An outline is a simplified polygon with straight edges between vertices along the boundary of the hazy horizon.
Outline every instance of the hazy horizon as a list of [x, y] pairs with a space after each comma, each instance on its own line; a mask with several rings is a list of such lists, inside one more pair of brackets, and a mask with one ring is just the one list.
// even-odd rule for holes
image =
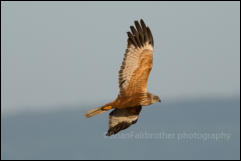
[[108, 128], [108, 112], [89, 119], [85, 118], [78, 109], [68, 108], [45, 112], [34, 112], [20, 113], [6, 117], [2, 117], [1, 124], [2, 129], [1, 146], [2, 146], [1, 159], [64, 159], [68, 160], [75, 159], [156, 159], [232, 159], [240, 159], [240, 98], [235, 98], [226, 100], [222, 99], [212, 100], [214, 99], [190, 100], [185, 102], [156, 104], [143, 108], [139, 119], [137, 123], [129, 128], [111, 137], [106, 137], [105, 134]]
[[[33, 106], [18, 106], [22, 109], [21, 110], [11, 111], [10, 112], [6, 110], [2, 109], [2, 117], [6, 118], [7, 117], [17, 116], [26, 113], [32, 114], [33, 113], [40, 113], [44, 114], [50, 112], [56, 112], [68, 110], [75, 110], [79, 112], [80, 116], [80, 117], [84, 117], [85, 113], [89, 110], [97, 107], [111, 101], [112, 100], [103, 100], [99, 102], [84, 103], [86, 102], [80, 103], [74, 103], [57, 105], [53, 105], [37, 106], [39, 105]], [[205, 100], [205, 101], [210, 100], [214, 101], [215, 100], [236, 100], [240, 99], [240, 95], [232, 95], [228, 97], [219, 97], [215, 96], [211, 97], [212, 96], [204, 97], [199, 97], [181, 98], [181, 97], [177, 99], [171, 100], [166, 99], [162, 99], [162, 102], [160, 103], [160, 107], [167, 105], [187, 103]]]

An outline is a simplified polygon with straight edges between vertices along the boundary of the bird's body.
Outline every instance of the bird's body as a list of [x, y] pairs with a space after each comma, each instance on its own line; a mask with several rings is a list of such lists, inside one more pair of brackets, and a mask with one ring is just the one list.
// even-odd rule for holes
[[153, 94], [147, 93], [138, 93], [131, 95], [127, 96], [129, 95], [122, 96], [118, 96], [117, 99], [112, 102], [109, 103], [105, 105], [105, 107], [108, 106], [112, 106], [113, 108], [122, 109], [129, 107], [141, 106], [145, 106], [150, 105], [152, 104], [152, 100], [151, 95]]
[[129, 127], [130, 125], [135, 123], [138, 119], [139, 114], [143, 106], [149, 105], [159, 101], [160, 103], [160, 98], [157, 96], [148, 92], [147, 89], [147, 83], [150, 72], [152, 68], [153, 60], [153, 50], [154, 44], [152, 35], [150, 30], [145, 24], [143, 20], [140, 20], [141, 26], [136, 20], [135, 22], [136, 30], [134, 26], [130, 26], [132, 33], [128, 32], [128, 43], [124, 58], [119, 72], [119, 85], [120, 91], [118, 97], [113, 101], [95, 109], [90, 110], [86, 113], [86, 117], [91, 117], [111, 109], [115, 109], [110, 113], [109, 124], [109, 129], [107, 135], [109, 136]]

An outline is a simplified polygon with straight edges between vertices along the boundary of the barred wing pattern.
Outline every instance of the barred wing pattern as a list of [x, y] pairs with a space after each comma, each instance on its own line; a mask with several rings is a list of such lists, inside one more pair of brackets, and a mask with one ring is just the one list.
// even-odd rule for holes
[[[130, 26], [131, 32], [127, 32], [128, 36], [128, 43], [127, 47], [121, 67], [119, 73], [119, 85], [120, 91], [119, 95], [130, 95], [134, 93], [142, 92], [143, 90], [145, 91], [147, 80], [152, 67], [152, 56], [154, 44], [152, 34], [149, 28], [145, 24], [143, 20], [140, 20], [140, 25], [138, 21], [135, 21], [135, 28], [134, 26]], [[138, 89], [135, 87], [139, 87]]]
[[142, 108], [141, 106], [137, 106], [135, 107], [131, 107], [123, 109], [116, 109], [112, 111], [109, 115], [109, 129], [106, 135], [109, 136], [110, 136], [117, 133], [122, 130], [123, 130], [136, 123], [139, 117], [139, 113], [140, 113]]

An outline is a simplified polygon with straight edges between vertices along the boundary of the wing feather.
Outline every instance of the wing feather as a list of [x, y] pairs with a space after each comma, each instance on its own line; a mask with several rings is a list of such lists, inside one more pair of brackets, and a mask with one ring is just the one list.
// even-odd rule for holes
[[[135, 46], [136, 47], [137, 47], [137, 43], [135, 39], [131, 33], [129, 32], [127, 32], [129, 38], [128, 41], [128, 49], [131, 44]], [[127, 53], [127, 52], [126, 51], [126, 53]]]
[[133, 35], [136, 35], [137, 32], [134, 26], [130, 26], [131, 31]]
[[141, 111], [142, 107], [141, 106], [137, 106], [135, 107], [131, 107], [123, 109], [116, 109], [112, 111], [109, 115], [109, 129], [106, 135], [109, 136], [110, 136], [119, 132], [119, 131], [123, 130], [136, 123], [139, 117], [139, 115]]
[[140, 33], [144, 32], [143, 31], [138, 21], [136, 21], [134, 22], [138, 32]]
[[133, 22], [135, 23], [135, 28], [134, 26], [130, 26], [131, 32], [127, 32], [128, 36], [128, 43], [127, 47], [119, 73], [119, 85], [120, 91], [119, 95], [130, 95], [134, 93], [139, 93], [145, 91], [148, 78], [150, 72], [152, 67], [152, 59], [154, 43], [153, 42], [153, 38], [150, 29], [145, 24], [143, 20], [140, 20], [140, 25], [138, 21]]

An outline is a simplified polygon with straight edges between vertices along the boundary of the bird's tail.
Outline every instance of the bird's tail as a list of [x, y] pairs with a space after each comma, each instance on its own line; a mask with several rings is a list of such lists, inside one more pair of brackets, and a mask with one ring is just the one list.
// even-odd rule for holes
[[103, 106], [90, 110], [85, 114], [86, 118], [88, 118], [94, 116], [98, 114], [100, 114], [109, 110], [113, 108], [114, 107], [106, 105], [104, 106]]

